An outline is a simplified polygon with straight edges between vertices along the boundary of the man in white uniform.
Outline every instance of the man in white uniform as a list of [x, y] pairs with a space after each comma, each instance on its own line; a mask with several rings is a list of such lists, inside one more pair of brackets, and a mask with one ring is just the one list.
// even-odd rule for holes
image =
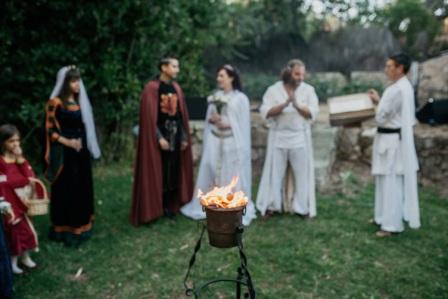
[[394, 233], [398, 233], [404, 231], [403, 219], [409, 222], [410, 228], [420, 228], [420, 222], [417, 183], [418, 162], [415, 147], [412, 127], [416, 124], [414, 94], [413, 87], [406, 76], [411, 64], [411, 59], [405, 54], [399, 54], [390, 57], [386, 63], [385, 72], [392, 83], [386, 89], [381, 98], [376, 90], [369, 90], [370, 97], [374, 103], [378, 105], [375, 119], [378, 125], [377, 133], [374, 140], [372, 158], [372, 173], [375, 177], [375, 198], [374, 221], [381, 229], [375, 234], [380, 237], [390, 236]]
[[[312, 86], [304, 82], [306, 69], [304, 63], [297, 58], [289, 62], [282, 73], [282, 80], [269, 87], [263, 97], [263, 103], [260, 109], [261, 114], [267, 121], [269, 129], [266, 157], [256, 203], [257, 208], [265, 218], [276, 212], [284, 210], [295, 213], [303, 217], [316, 217], [315, 188], [313, 154], [311, 135], [311, 124], [316, 119], [319, 109], [317, 96]], [[285, 198], [289, 192], [285, 192], [287, 179], [287, 168], [289, 162], [294, 176], [293, 183], [294, 190], [291, 194], [293, 198]]]

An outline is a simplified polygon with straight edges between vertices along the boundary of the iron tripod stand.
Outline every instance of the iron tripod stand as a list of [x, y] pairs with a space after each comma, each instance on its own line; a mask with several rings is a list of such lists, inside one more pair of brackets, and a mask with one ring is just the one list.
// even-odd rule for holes
[[245, 254], [243, 250], [242, 237], [244, 230], [243, 226], [239, 226], [236, 230], [235, 235], [236, 233], [237, 246], [239, 250], [240, 264], [237, 270], [237, 279], [225, 278], [221, 278], [210, 280], [204, 283], [198, 287], [189, 287], [187, 283], [191, 270], [194, 264], [195, 264], [196, 256], [201, 247], [202, 240], [207, 226], [203, 224], [202, 230], [199, 238], [194, 249], [194, 252], [190, 259], [189, 266], [184, 280], [185, 294], [190, 297], [194, 295], [194, 299], [199, 299], [203, 290], [209, 286], [216, 283], [224, 282], [228, 282], [235, 283], [236, 287], [236, 298], [241, 299], [242, 291], [242, 286], [246, 286], [247, 290], [244, 294], [244, 298], [255, 299], [256, 297], [256, 293], [252, 281], [251, 276], [248, 270], [247, 265], [247, 259]]

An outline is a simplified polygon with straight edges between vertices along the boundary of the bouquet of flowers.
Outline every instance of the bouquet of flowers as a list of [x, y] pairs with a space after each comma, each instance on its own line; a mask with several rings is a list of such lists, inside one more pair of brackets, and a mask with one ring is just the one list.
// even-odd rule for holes
[[217, 114], [221, 114], [223, 107], [228, 104], [229, 100], [230, 99], [226, 96], [221, 94], [216, 94], [216, 93], [214, 94], [209, 96], [207, 99], [208, 104], [214, 104], [217, 110]]

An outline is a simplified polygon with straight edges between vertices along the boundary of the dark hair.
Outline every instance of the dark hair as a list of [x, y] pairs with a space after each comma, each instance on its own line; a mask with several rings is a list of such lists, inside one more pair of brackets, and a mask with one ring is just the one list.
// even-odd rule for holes
[[6, 141], [15, 135], [19, 135], [20, 137], [20, 133], [16, 126], [9, 124], [5, 124], [0, 126], [0, 149], [1, 153], [4, 153], [4, 145]]
[[162, 66], [164, 66], [169, 65], [172, 61], [173, 60], [177, 60], [176, 56], [168, 55], [166, 56], [165, 56], [159, 60], [158, 67], [159, 71], [162, 71]]
[[398, 66], [400, 65], [404, 67], [403, 68], [404, 73], [407, 74], [411, 66], [412, 61], [411, 60], [410, 56], [405, 53], [398, 53], [400, 54], [396, 54], [389, 57], [389, 59], [394, 61], [397, 67]]
[[287, 64], [285, 68], [281, 71], [281, 76], [280, 74], [281, 80], [285, 83], [290, 83], [291, 81], [291, 77], [292, 71], [295, 66], [304, 67], [305, 67], [305, 65], [302, 60], [296, 59], [291, 59]]
[[235, 67], [229, 64], [226, 64], [217, 69], [217, 73], [223, 70], [226, 72], [229, 77], [233, 78], [232, 83], [232, 87], [235, 91], [236, 90], [242, 91], [242, 87], [241, 78], [239, 70]]
[[[63, 101], [67, 100], [71, 93], [70, 84], [70, 82], [77, 80], [81, 78], [79, 70], [76, 67], [72, 66], [66, 73], [63, 84], [58, 96]], [[79, 95], [75, 95], [76, 99]]]

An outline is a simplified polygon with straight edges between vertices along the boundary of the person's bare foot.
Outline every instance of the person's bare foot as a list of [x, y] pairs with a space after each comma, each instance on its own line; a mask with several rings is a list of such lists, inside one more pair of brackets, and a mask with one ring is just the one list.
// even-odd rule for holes
[[263, 221], [264, 220], [267, 220], [273, 216], [274, 214], [275, 213], [271, 210], [267, 210], [264, 216], [262, 216]]
[[296, 213], [296, 215], [305, 220], [307, 220], [311, 219], [310, 215], [308, 214], [302, 214]]
[[386, 231], [382, 230], [377, 231], [375, 234], [377, 237], [389, 237], [393, 235], [393, 233], [391, 232]]
[[380, 226], [380, 224], [379, 224], [372, 218], [373, 219], [369, 219], [368, 223], [376, 226]]

